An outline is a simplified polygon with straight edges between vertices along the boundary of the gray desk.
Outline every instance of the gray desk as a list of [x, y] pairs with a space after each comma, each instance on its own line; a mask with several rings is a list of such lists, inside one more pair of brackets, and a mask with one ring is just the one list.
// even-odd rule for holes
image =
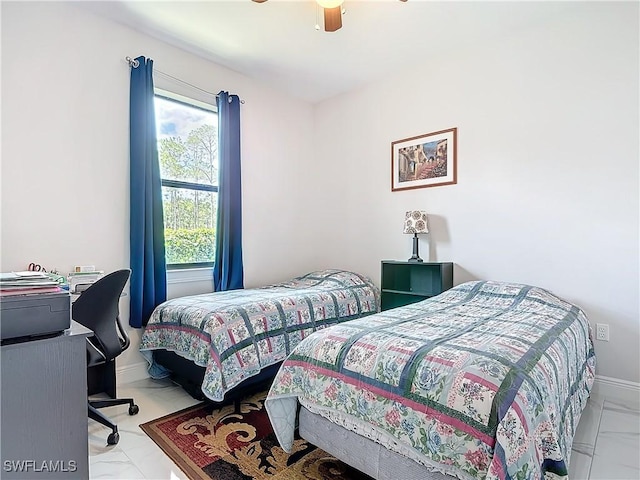
[[1, 417], [0, 446], [2, 461], [0, 476], [4, 479], [89, 479], [88, 455], [86, 349], [86, 338], [93, 332], [72, 320], [71, 328], [57, 336], [1, 346]]

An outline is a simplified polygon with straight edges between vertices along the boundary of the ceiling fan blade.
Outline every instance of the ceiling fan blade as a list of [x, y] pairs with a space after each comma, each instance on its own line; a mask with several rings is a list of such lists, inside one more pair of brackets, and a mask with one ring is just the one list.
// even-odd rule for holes
[[334, 32], [342, 27], [342, 6], [338, 6], [333, 8], [324, 8], [324, 28], [326, 32]]
[[[258, 3], [263, 3], [267, 1], [268, 0], [252, 0], [253, 2]], [[407, 0], [402, 0], [405, 1]]]

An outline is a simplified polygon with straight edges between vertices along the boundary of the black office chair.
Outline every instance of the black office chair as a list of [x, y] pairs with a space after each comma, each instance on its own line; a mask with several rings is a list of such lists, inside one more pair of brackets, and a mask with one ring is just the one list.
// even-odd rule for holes
[[[129, 414], [134, 415], [138, 413], [139, 409], [132, 398], [117, 399], [115, 392], [115, 358], [130, 346], [130, 340], [119, 319], [119, 302], [121, 294], [130, 275], [130, 270], [124, 269], [109, 274], [99, 279], [83, 292], [72, 305], [72, 319], [92, 330], [95, 334], [87, 339], [87, 362], [88, 372], [97, 367], [101, 375], [106, 375], [112, 378], [105, 379], [103, 384], [110, 385], [104, 390], [113, 398], [101, 400], [94, 400], [88, 399], [88, 416], [94, 420], [112, 429], [112, 433], [108, 436], [107, 443], [114, 446], [119, 440], [118, 426], [96, 409], [113, 406], [129, 404]], [[91, 375], [88, 375], [88, 381], [91, 385]], [[95, 393], [89, 388], [88, 394]], [[107, 365], [111, 368], [99, 368]]]

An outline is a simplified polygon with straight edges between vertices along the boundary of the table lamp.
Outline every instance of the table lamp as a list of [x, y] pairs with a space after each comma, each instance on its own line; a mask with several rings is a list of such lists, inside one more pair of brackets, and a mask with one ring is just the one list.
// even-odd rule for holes
[[407, 260], [410, 262], [424, 262], [418, 255], [418, 234], [428, 233], [427, 222], [427, 213], [424, 211], [407, 211], [405, 217], [404, 229], [403, 234], [413, 234], [413, 252], [412, 257]]

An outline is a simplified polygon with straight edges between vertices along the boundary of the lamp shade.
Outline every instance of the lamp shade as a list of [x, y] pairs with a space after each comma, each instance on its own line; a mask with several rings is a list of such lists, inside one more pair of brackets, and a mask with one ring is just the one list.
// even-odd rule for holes
[[427, 220], [427, 213], [424, 211], [407, 211], [405, 217], [404, 229], [403, 233], [408, 234], [415, 234], [428, 233]]

